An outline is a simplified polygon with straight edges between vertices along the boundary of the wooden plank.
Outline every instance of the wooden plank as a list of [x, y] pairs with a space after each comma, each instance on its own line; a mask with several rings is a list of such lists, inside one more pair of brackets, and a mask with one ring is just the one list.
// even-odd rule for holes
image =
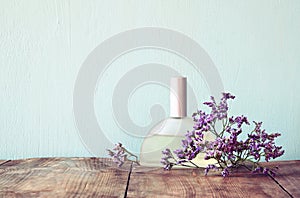
[[129, 171], [130, 163], [126, 164], [122, 169], [118, 169], [112, 161], [108, 159], [90, 158], [40, 158], [38, 159], [31, 159], [7, 161], [0, 166], [0, 197], [19, 197], [17, 196], [29, 197], [123, 197], [126, 187], [128, 187], [127, 195], [130, 197], [275, 197], [288, 197], [288, 194], [279, 186], [281, 186], [289, 192], [295, 197], [300, 197], [298, 188], [299, 184], [300, 166], [300, 161], [276, 162], [269, 163], [269, 165], [279, 165], [279, 170], [275, 179], [261, 174], [252, 174], [247, 171], [240, 169], [226, 178], [219, 176], [219, 172], [208, 176], [203, 176], [203, 170], [195, 169], [180, 169], [169, 171], [165, 171], [161, 168], [135, 167], [132, 172], [130, 181], [128, 186], [126, 185]]
[[278, 166], [278, 170], [276, 175], [273, 179], [294, 197], [300, 197], [300, 160], [295, 160], [293, 161], [287, 161], [271, 162], [267, 163], [271, 166]]
[[29, 197], [99, 197], [103, 196], [108, 197], [123, 197], [125, 192], [128, 174], [128, 169], [117, 169], [111, 161], [112, 160], [95, 158], [43, 158], [39, 159], [15, 160], [6, 163], [0, 166], [0, 197], [16, 197], [20, 196]]
[[239, 197], [275, 197], [288, 197], [288, 194], [284, 191], [268, 176], [260, 174], [253, 174], [244, 170], [239, 170], [228, 177], [224, 178], [221, 176], [215, 174], [206, 176], [203, 175], [203, 170], [195, 169], [180, 169], [168, 171], [161, 170], [162, 168], [154, 170], [150, 168], [140, 167], [142, 168], [135, 168], [132, 173], [130, 183], [128, 190], [128, 197], [232, 197], [230, 198]]

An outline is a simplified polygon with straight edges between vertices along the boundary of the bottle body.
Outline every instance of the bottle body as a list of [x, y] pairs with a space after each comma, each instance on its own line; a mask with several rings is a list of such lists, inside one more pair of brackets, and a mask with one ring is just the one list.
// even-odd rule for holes
[[[172, 151], [183, 148], [181, 144], [183, 139], [185, 139], [185, 135], [188, 130], [192, 130], [194, 123], [192, 119], [188, 117], [182, 118], [168, 118], [164, 120], [157, 125], [151, 130], [149, 134], [144, 140], [141, 147], [140, 155], [140, 159], [141, 165], [145, 166], [154, 167], [162, 167], [162, 164], [160, 163], [162, 156], [162, 151], [168, 148]], [[215, 164], [216, 162], [214, 159], [204, 160], [205, 153], [200, 153], [191, 161], [199, 167], [205, 167], [209, 164]], [[211, 141], [215, 139], [214, 135], [209, 132], [204, 135], [204, 141]], [[178, 166], [177, 168], [186, 168], [183, 166]], [[175, 158], [178, 156], [174, 156]]]
[[[187, 79], [184, 77], [173, 77], [170, 81], [170, 117], [162, 121], [155, 126], [150, 131], [148, 135], [144, 140], [141, 147], [140, 154], [140, 161], [141, 165], [155, 167], [160, 167], [163, 165], [160, 163], [162, 156], [162, 151], [168, 148], [172, 151], [182, 148], [181, 144], [183, 139], [185, 139], [185, 135], [188, 130], [193, 130], [194, 123], [192, 118], [186, 117], [187, 113], [186, 107], [187, 105]], [[193, 161], [195, 163], [200, 167], [203, 167], [212, 162], [210, 161], [204, 160], [204, 153], [200, 153]], [[212, 134], [207, 134], [204, 136], [204, 140], [212, 140], [213, 138]]]
[[193, 126], [193, 120], [187, 117], [181, 118], [172, 118], [172, 117], [164, 120], [154, 127], [152, 129], [149, 134], [144, 140], [141, 147], [140, 156], [141, 165], [148, 166], [156, 167], [160, 167], [163, 165], [160, 163], [162, 155], [162, 151], [168, 148], [172, 151], [181, 148], [181, 143], [184, 138], [185, 140], [185, 134], [187, 130], [191, 130]]

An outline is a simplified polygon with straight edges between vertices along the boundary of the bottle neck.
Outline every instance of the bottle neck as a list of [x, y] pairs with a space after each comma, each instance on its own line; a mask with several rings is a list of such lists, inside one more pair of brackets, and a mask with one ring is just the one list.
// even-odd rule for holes
[[186, 82], [187, 82], [185, 77], [172, 77], [170, 83], [170, 117], [175, 118], [182, 118], [187, 116], [186, 105], [187, 107], [187, 95]]

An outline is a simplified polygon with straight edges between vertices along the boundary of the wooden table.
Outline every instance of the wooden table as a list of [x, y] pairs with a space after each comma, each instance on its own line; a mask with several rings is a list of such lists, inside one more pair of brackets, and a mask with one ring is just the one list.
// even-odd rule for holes
[[216, 174], [203, 176], [203, 170], [195, 169], [181, 169], [165, 171], [161, 168], [154, 168], [133, 166], [129, 163], [121, 168], [117, 168], [115, 164], [109, 159], [97, 158], [40, 158], [36, 159], [32, 159], [0, 161], [0, 197], [231, 197], [296, 197], [300, 197], [300, 161], [289, 161], [273, 162], [273, 165], [278, 165], [280, 168], [276, 177], [274, 178], [260, 174], [253, 174], [240, 169], [233, 173], [228, 177], [224, 178]]

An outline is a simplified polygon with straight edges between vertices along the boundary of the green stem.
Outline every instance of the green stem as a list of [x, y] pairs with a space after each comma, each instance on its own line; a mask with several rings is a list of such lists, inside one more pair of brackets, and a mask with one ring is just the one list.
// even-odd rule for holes
[[195, 166], [197, 168], [199, 168], [199, 166], [198, 166], [194, 163], [192, 161], [188, 161]]
[[136, 160], [132, 160], [127, 157], [127, 160], [130, 161], [137, 163], [139, 165], [140, 165], [138, 159], [138, 157], [132, 153], [128, 151], [128, 150], [123, 147], [122, 148], [124, 149], [124, 153], [125, 151], [128, 155], [129, 153], [129, 157], [134, 157], [135, 159]]

